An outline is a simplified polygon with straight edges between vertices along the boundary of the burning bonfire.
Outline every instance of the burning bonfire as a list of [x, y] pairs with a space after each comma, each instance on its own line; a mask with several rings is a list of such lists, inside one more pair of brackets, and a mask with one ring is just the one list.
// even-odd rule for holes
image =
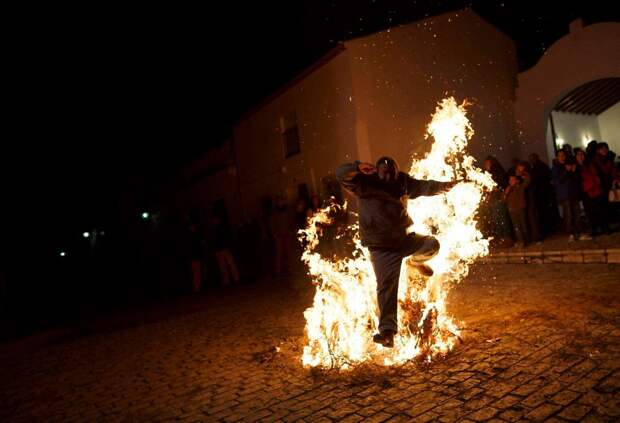
[[408, 201], [408, 211], [414, 222], [409, 231], [436, 236], [441, 245], [439, 253], [427, 263], [434, 269], [434, 275], [429, 278], [422, 277], [405, 258], [402, 264], [398, 296], [398, 328], [394, 348], [384, 348], [372, 342], [372, 336], [377, 330], [377, 315], [376, 282], [368, 250], [361, 245], [356, 224], [349, 226], [345, 232], [352, 233], [353, 251], [347, 258], [326, 257], [318, 252], [322, 228], [332, 223], [335, 215], [343, 211], [339, 205], [332, 204], [313, 216], [305, 230], [300, 231], [300, 240], [306, 245], [302, 259], [307, 265], [316, 287], [313, 305], [305, 311], [307, 342], [302, 355], [303, 366], [345, 369], [363, 362], [372, 362], [385, 365], [399, 364], [414, 359], [430, 361], [435, 356], [447, 353], [454, 345], [461, 331], [445, 308], [446, 297], [451, 287], [467, 275], [469, 266], [476, 258], [488, 254], [488, 242], [476, 227], [476, 213], [484, 191], [492, 188], [494, 184], [490, 175], [475, 167], [473, 158], [465, 153], [468, 141], [474, 133], [466, 116], [465, 103], [459, 105], [452, 96], [440, 102], [427, 129], [426, 139], [434, 138], [431, 150], [423, 160], [414, 160], [409, 174], [416, 179], [432, 179], [441, 181], [462, 180], [446, 193], [430, 197], [421, 197]]

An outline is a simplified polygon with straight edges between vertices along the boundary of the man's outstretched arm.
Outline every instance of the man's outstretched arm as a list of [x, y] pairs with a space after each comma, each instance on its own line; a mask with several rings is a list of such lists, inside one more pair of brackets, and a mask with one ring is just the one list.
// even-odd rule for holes
[[346, 163], [340, 166], [336, 170], [336, 177], [340, 184], [347, 190], [358, 196], [361, 195], [361, 180], [363, 174], [372, 174], [377, 172], [373, 165], [356, 161], [352, 163]]
[[447, 191], [453, 187], [458, 182], [454, 181], [443, 182], [431, 180], [421, 180], [415, 179], [407, 175], [407, 186], [408, 196], [412, 199], [421, 196], [430, 196]]

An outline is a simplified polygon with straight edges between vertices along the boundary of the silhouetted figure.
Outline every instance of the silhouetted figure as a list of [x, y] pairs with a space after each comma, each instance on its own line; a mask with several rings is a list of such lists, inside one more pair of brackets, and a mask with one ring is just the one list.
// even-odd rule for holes
[[508, 177], [507, 173], [502, 166], [496, 157], [492, 156], [488, 156], [485, 160], [483, 165], [484, 170], [491, 174], [492, 178], [499, 188], [503, 190], [507, 186], [508, 182]]
[[593, 238], [601, 233], [605, 233], [609, 232], [608, 222], [602, 217], [602, 202], [604, 201], [602, 197], [607, 195], [603, 190], [600, 176], [592, 155], [588, 157], [584, 151], [577, 153], [576, 158], [578, 166], [582, 199], [586, 215], [590, 224], [591, 231], [590, 233]]
[[232, 243], [232, 234], [227, 221], [223, 218], [218, 216], [214, 217], [212, 222], [213, 226], [213, 233], [212, 242], [220, 273], [220, 281], [222, 286], [228, 286], [231, 282], [231, 278], [234, 283], [239, 283], [239, 274], [236, 263], [231, 251]]
[[310, 213], [311, 208], [307, 206], [305, 199], [298, 199], [295, 210], [295, 222], [296, 230], [304, 229], [307, 223], [307, 219], [313, 214]]
[[[519, 158], [512, 158], [510, 163], [510, 167], [507, 172], [507, 176], [508, 178], [511, 176], [516, 175], [516, 168], [521, 161]], [[508, 184], [508, 179], [507, 182]]]
[[199, 292], [201, 288], [202, 274], [202, 264], [204, 257], [205, 242], [202, 231], [198, 225], [194, 223], [190, 223], [188, 227], [189, 259], [190, 257], [191, 274], [192, 286], [194, 292]]
[[574, 161], [573, 148], [570, 144], [563, 144], [561, 150], [565, 152], [566, 158], [569, 162], [573, 162]]
[[289, 209], [284, 196], [278, 196], [274, 207], [271, 213], [270, 221], [270, 225], [273, 236], [275, 247], [275, 254], [274, 275], [279, 276], [290, 271], [290, 256], [292, 239], [295, 226], [293, 213]]
[[565, 230], [569, 237], [569, 241], [574, 241], [577, 239], [591, 239], [586, 235], [580, 235], [581, 231], [579, 197], [580, 188], [578, 176], [576, 172], [577, 166], [576, 162], [568, 160], [565, 151], [562, 149], [557, 152], [555, 161], [552, 172], [554, 185], [558, 202], [562, 209]]
[[557, 206], [551, 179], [551, 170], [549, 166], [539, 158], [538, 154], [533, 153], [529, 156], [531, 180], [529, 189], [531, 190], [535, 206], [538, 212], [539, 234], [541, 239], [552, 234], [558, 220], [557, 210]]
[[527, 224], [528, 241], [533, 242], [540, 242], [541, 238], [539, 228], [539, 212], [536, 205], [534, 190], [533, 190], [531, 182], [532, 178], [529, 169], [530, 167], [528, 162], [522, 162], [516, 166], [516, 175], [520, 178], [522, 186], [523, 184], [526, 204], [525, 213]]
[[487, 193], [479, 210], [481, 229], [486, 237], [491, 237], [498, 242], [502, 246], [508, 246], [512, 245], [510, 219], [507, 208], [503, 200], [503, 190], [507, 184], [507, 174], [497, 159], [493, 156], [488, 156], [483, 163], [484, 170], [491, 174], [494, 181], [497, 185], [491, 192]]
[[528, 238], [527, 211], [526, 190], [530, 182], [529, 174], [525, 173], [521, 176], [513, 175], [509, 177], [509, 184], [504, 193], [504, 198], [508, 209], [518, 245], [522, 247], [528, 244]]
[[601, 142], [596, 145], [596, 153], [594, 157], [594, 163], [598, 171], [601, 182], [602, 189], [604, 194], [600, 200], [601, 214], [601, 222], [605, 228], [604, 230], [606, 234], [610, 234], [611, 230], [609, 226], [609, 222], [611, 218], [611, 209], [608, 194], [615, 183], [620, 181], [618, 171], [614, 163], [616, 155], [615, 153], [609, 150], [607, 143]]

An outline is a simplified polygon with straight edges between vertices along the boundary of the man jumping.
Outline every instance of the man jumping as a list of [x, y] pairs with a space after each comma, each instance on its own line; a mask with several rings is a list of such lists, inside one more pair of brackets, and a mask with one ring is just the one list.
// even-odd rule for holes
[[372, 263], [377, 282], [377, 298], [380, 312], [378, 334], [374, 335], [373, 341], [387, 347], [394, 347], [394, 335], [397, 331], [397, 303], [398, 285], [402, 260], [409, 255], [419, 273], [427, 277], [433, 276], [433, 269], [425, 263], [439, 252], [439, 243], [434, 237], [405, 232], [412, 222], [407, 212], [407, 200], [422, 196], [430, 196], [449, 190], [457, 182], [443, 182], [428, 180], [417, 180], [400, 171], [395, 160], [389, 157], [382, 157], [377, 162], [376, 166], [358, 161], [341, 165], [336, 171], [336, 177], [343, 187], [359, 199], [359, 222], [361, 243], [369, 249]]

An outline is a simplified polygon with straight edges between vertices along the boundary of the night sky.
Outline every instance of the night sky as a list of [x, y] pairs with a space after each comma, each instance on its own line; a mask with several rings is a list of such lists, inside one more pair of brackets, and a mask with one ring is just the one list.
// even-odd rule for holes
[[3, 176], [6, 196], [3, 247], [10, 249], [16, 242], [34, 247], [54, 245], [64, 233], [76, 233], [104, 222], [115, 211], [117, 195], [135, 178], [156, 181], [225, 139], [237, 117], [328, 51], [338, 42], [468, 5], [517, 41], [521, 70], [534, 65], [546, 47], [568, 31], [568, 23], [579, 15], [587, 23], [619, 19], [610, 2], [596, 0], [571, 5], [567, 2], [554, 2], [556, 9], [540, 10], [540, 4], [552, 2], [500, 1], [453, 2], [449, 1], [316, 0], [279, 2], [226, 2], [222, 5], [193, 8], [148, 5], [143, 8], [120, 6], [87, 6], [62, 8], [58, 5], [21, 11], [10, 39], [13, 60], [6, 64], [14, 73], [9, 81], [16, 97], [7, 117], [16, 130], [4, 139]]

